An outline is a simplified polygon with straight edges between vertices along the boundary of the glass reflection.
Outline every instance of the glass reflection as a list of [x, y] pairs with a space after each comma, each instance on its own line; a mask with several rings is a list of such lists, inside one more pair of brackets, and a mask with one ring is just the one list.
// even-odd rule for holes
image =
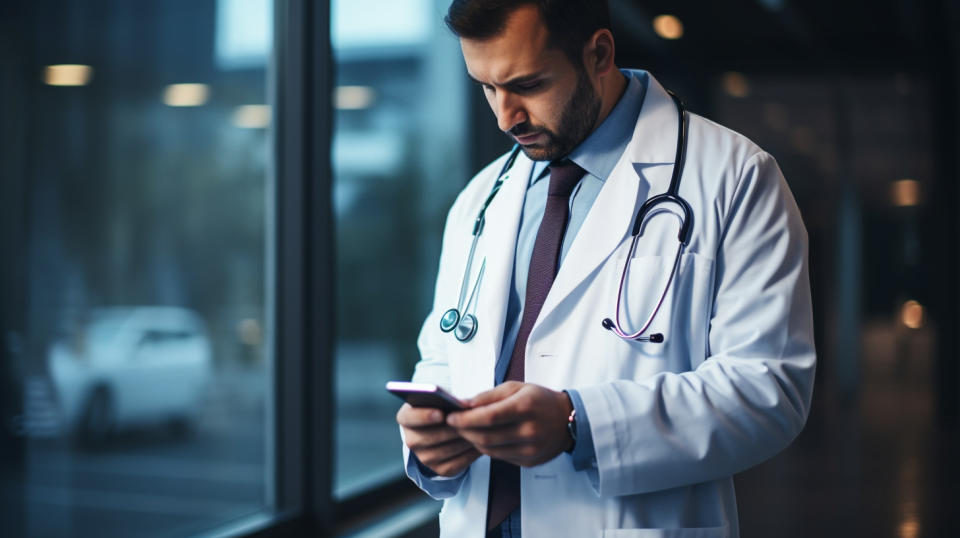
[[3, 68], [4, 88], [15, 90], [14, 101], [22, 104], [23, 121], [0, 124], [2, 139], [21, 138], [22, 146], [0, 146], [0, 162], [22, 162], [19, 168], [5, 168], [0, 213], [17, 215], [26, 237], [20, 248], [0, 234], [2, 258], [22, 265], [22, 272], [0, 269], [3, 293], [22, 287], [19, 315], [0, 308], [0, 322], [19, 319], [1, 332], [11, 365], [0, 370], [0, 388], [16, 387], [9, 413], [4, 399], [4, 420], [12, 424], [17, 451], [2, 449], [0, 536], [179, 536], [195, 534], [270, 508], [265, 411], [271, 355], [263, 344], [271, 329], [265, 304], [270, 110], [266, 92], [274, 4], [268, 0], [158, 1], [111, 4], [109, 11], [71, 0], [42, 0], [8, 12], [21, 19], [3, 26], [18, 52], [20, 71]]
[[337, 82], [333, 98], [336, 113], [332, 152], [334, 175], [333, 203], [336, 220], [338, 341], [336, 351], [336, 407], [334, 496], [346, 498], [402, 476], [399, 432], [394, 418], [400, 401], [383, 389], [388, 380], [409, 379], [417, 359], [416, 336], [431, 303], [442, 228], [448, 207], [468, 178], [464, 70], [457, 43], [440, 20], [449, 0], [406, 0], [391, 2], [372, 0], [336, 0], [331, 3]]

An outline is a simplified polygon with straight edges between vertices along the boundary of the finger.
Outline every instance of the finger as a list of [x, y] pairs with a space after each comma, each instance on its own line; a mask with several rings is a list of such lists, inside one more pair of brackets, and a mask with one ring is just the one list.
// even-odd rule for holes
[[486, 405], [506, 398], [523, 388], [524, 383], [517, 381], [507, 381], [490, 390], [480, 393], [464, 402], [471, 407], [476, 407]]
[[515, 391], [509, 395], [506, 399], [502, 399], [489, 404], [467, 410], [449, 414], [446, 420], [447, 424], [457, 429], [472, 428], [485, 428], [498, 427], [518, 422], [527, 416], [530, 410], [526, 399], [519, 397]]
[[437, 425], [444, 423], [444, 413], [438, 409], [422, 407], [414, 407], [405, 402], [398, 411], [396, 417], [397, 422], [402, 426], [409, 427], [419, 427]]
[[484, 451], [508, 445], [515, 445], [521, 443], [529, 442], [529, 437], [522, 434], [529, 429], [528, 424], [524, 423], [517, 423], [504, 426], [492, 428], [463, 429], [457, 431], [460, 436], [479, 449]]
[[413, 450], [417, 450], [427, 448], [461, 438], [458, 431], [446, 425], [437, 426], [414, 428], [404, 427], [404, 439], [408, 447]]
[[446, 443], [427, 448], [413, 451], [420, 462], [437, 472], [437, 468], [440, 464], [457, 457], [465, 452], [474, 448], [470, 443], [463, 439], [457, 439]]
[[459, 474], [477, 459], [482, 454], [474, 448], [470, 448], [457, 456], [439, 464], [433, 470], [442, 476], [450, 477]]

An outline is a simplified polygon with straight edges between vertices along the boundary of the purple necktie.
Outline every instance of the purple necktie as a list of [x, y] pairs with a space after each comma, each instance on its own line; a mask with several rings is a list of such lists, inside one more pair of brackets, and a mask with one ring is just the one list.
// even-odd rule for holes
[[[544, 213], [537, 235], [530, 262], [523, 313], [518, 334], [508, 367], [505, 380], [524, 381], [525, 350], [529, 335], [555, 279], [563, 238], [569, 215], [569, 198], [574, 188], [586, 172], [570, 160], [549, 167], [550, 175], [548, 195]], [[487, 529], [491, 529], [498, 525], [520, 505], [520, 467], [494, 458], [491, 462], [491, 474], [488, 504]]]

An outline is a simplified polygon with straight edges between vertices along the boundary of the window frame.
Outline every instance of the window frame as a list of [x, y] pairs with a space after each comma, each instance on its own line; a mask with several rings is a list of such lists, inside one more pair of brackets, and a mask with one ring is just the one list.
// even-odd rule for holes
[[272, 492], [278, 514], [299, 513], [303, 530], [327, 530], [334, 526], [330, 483], [332, 476], [331, 446], [333, 427], [332, 358], [335, 333], [334, 304], [333, 225], [330, 184], [331, 94], [332, 61], [329, 40], [329, 1], [279, 0], [274, 5], [275, 73], [270, 78], [276, 113], [274, 134], [275, 176], [274, 258], [276, 267], [271, 284], [275, 290], [273, 403], [272, 416], [275, 426], [275, 485]]
[[341, 501], [333, 498], [335, 413], [336, 267], [335, 221], [332, 203], [333, 174], [331, 156], [334, 115], [331, 98], [335, 83], [329, 1], [276, 0], [274, 6], [274, 54], [268, 92], [274, 104], [274, 123], [271, 142], [275, 162], [273, 172], [272, 215], [268, 212], [268, 228], [274, 248], [266, 254], [274, 265], [267, 270], [268, 302], [273, 335], [272, 392], [268, 406], [268, 435], [275, 436], [268, 460], [268, 498], [274, 499], [274, 515], [237, 531], [241, 536], [262, 537], [345, 534], [426, 497], [405, 476]]

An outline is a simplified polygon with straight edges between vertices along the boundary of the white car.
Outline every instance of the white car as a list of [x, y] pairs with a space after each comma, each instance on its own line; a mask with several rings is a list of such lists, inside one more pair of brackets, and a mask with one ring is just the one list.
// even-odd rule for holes
[[212, 371], [210, 342], [203, 321], [190, 310], [173, 307], [117, 307], [93, 310], [83, 327], [70, 340], [58, 342], [51, 347], [49, 357], [49, 373], [62, 427], [86, 441], [101, 441], [111, 433], [135, 425], [180, 421], [185, 424], [193, 423], [200, 411]]

